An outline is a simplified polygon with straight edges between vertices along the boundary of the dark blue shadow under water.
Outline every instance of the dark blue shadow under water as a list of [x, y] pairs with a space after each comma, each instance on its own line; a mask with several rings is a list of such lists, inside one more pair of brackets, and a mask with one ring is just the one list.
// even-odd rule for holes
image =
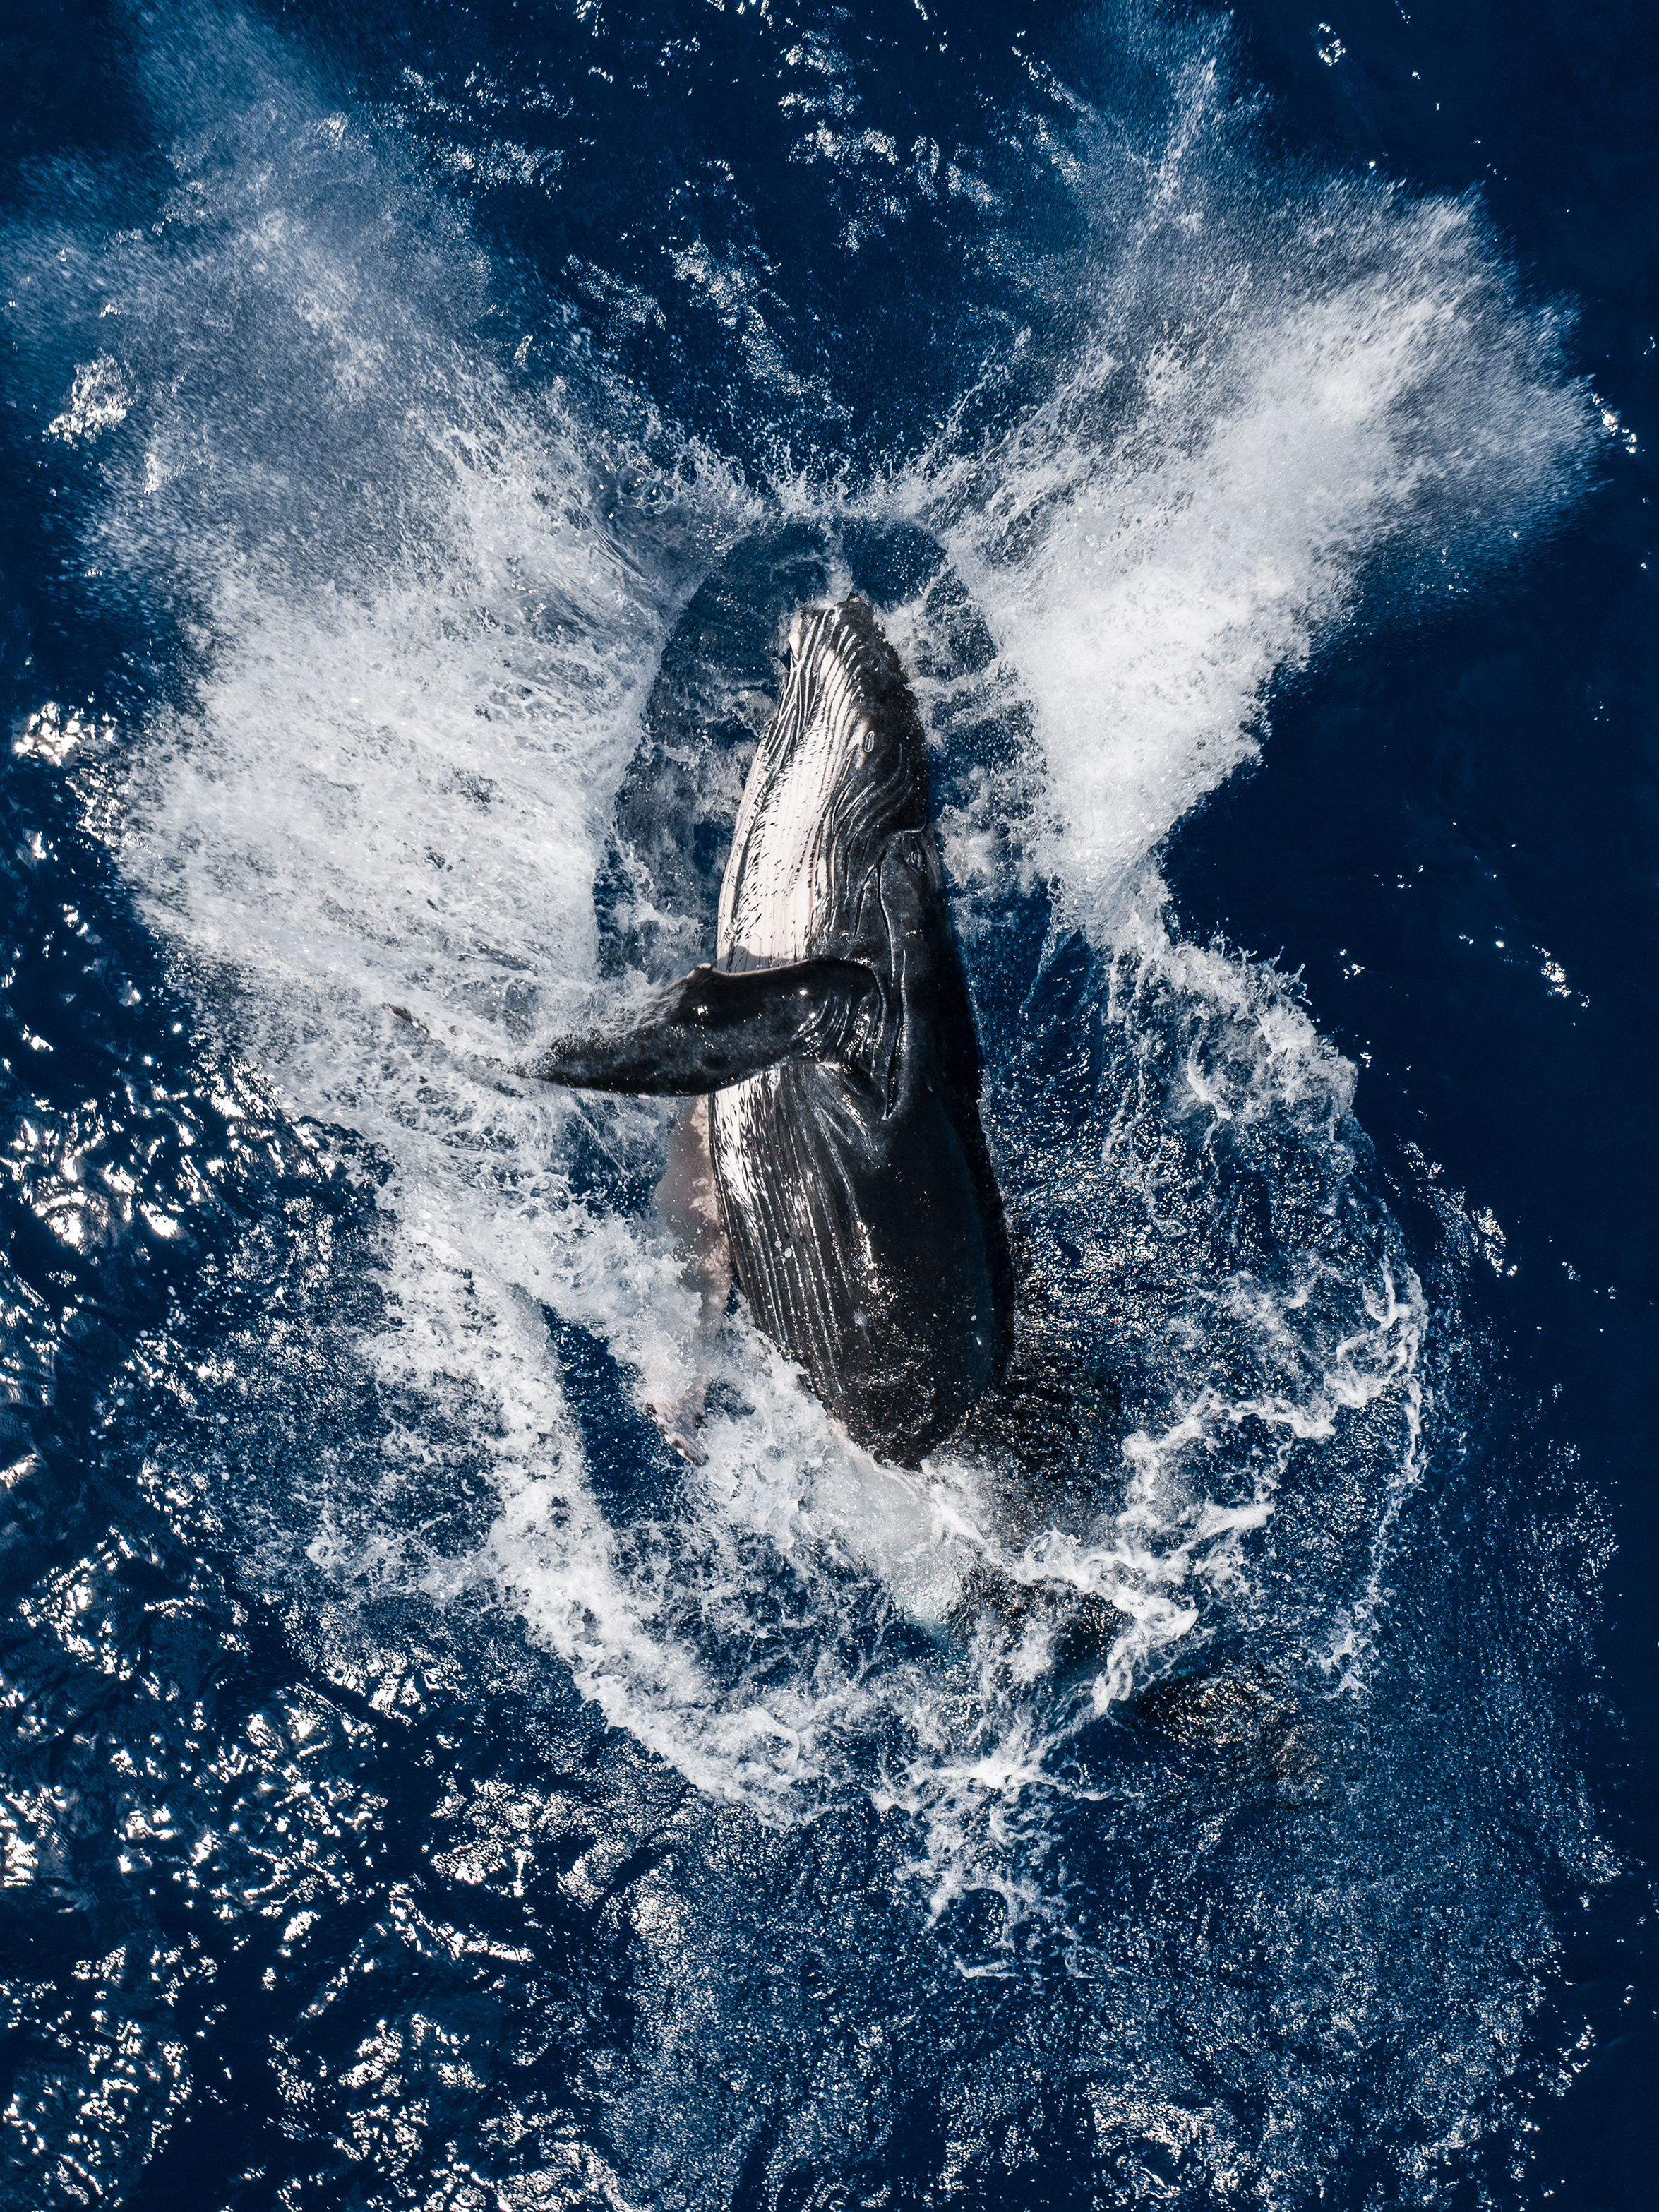
[[[1445, 589], [1419, 547], [1355, 569], [1259, 699], [1261, 758], [1221, 782], [1162, 841], [1170, 926], [1228, 950], [1251, 1020], [1305, 1020], [1358, 1071], [1351, 1120], [1217, 1118], [1145, 1104], [1210, 1037], [1051, 896], [1030, 707], [996, 690], [995, 642], [941, 538], [1041, 407], [1092, 304], [1083, 268], [1134, 167], [1099, 150], [1175, 106], [1207, 18], [1154, 10], [42, 6], [1, 31], [6, 382], [0, 410], [1, 2203], [281, 2212], [371, 2207], [1645, 2206], [1659, 2058], [1659, 692], [1650, 425], [1659, 418], [1659, 53], [1644, 10], [1412, 9], [1370, 2], [1339, 20], [1240, 11], [1225, 66], [1267, 104], [1215, 207], [1291, 194], [1323, 171], [1479, 195], [1523, 303], [1561, 303], [1564, 360], [1610, 425], [1573, 494]], [[609, 575], [654, 622], [629, 732], [660, 737], [665, 757], [696, 722], [736, 775], [776, 644], [765, 592], [857, 585], [892, 608], [926, 599], [924, 699], [960, 926], [986, 1042], [988, 1115], [1005, 1147], [1035, 1305], [1114, 1355], [1125, 1431], [1172, 1418], [1171, 1364], [1222, 1285], [1291, 1290], [1293, 1258], [1340, 1273], [1342, 1233], [1425, 1285], [1427, 1400], [1444, 1408], [1414, 1488], [1364, 1488], [1387, 1458], [1379, 1397], [1285, 1447], [1276, 1504], [1223, 1583], [1104, 1715], [1012, 1689], [762, 1477], [793, 1448], [760, 1364], [732, 1370], [710, 1400], [760, 1498], [708, 1504], [640, 1411], [628, 1330], [660, 1127], [584, 1113], [560, 1129], [552, 1200], [482, 1091], [452, 1124], [436, 1060], [398, 1071], [374, 1024], [343, 1034], [362, 1085], [327, 1063], [332, 1014], [280, 1002], [290, 938], [323, 946], [351, 900], [350, 869], [285, 807], [309, 763], [280, 732], [261, 848], [273, 889], [215, 877], [237, 767], [222, 667], [283, 664], [281, 625], [246, 611], [364, 586], [389, 658], [447, 637], [480, 718], [455, 739], [453, 808], [472, 804], [467, 732], [514, 712], [491, 640], [556, 722], [570, 634], [601, 619], [526, 551], [528, 531], [479, 564], [533, 578], [519, 629], [434, 530], [512, 477], [514, 422], [581, 414], [589, 478], [549, 467], [528, 504], [623, 551]], [[1330, 1694], [1289, 1629], [1302, 1589], [1347, 1575], [1385, 1518], [1370, 1705]], [[808, 1818], [772, 1806], [730, 1747], [734, 1708], [823, 1693]], [[501, 926], [445, 919], [436, 960], [515, 1036], [558, 1005]], [[644, 1597], [627, 1618], [545, 1592], [586, 1495]], [[1066, 418], [1066, 454], [1146, 434], [1121, 359], [1197, 342], [1108, 324], [1114, 364]], [[993, 1712], [1062, 1712], [1046, 1767], [959, 1801], [941, 1764], [1006, 1751]], [[492, 1237], [510, 1240], [515, 1206], [550, 1231], [563, 1275], [501, 1302], [484, 1280]], [[1208, 1497], [1241, 1512], [1276, 1445], [1251, 1403], [1216, 1448]], [[1066, 471], [979, 533], [988, 601], [1040, 534]], [[533, 1572], [510, 1526], [515, 1468], [581, 1460], [585, 1491], [550, 1489]], [[445, 1228], [440, 1197], [454, 1158], [507, 1161], [473, 1245]], [[492, 1360], [514, 1329], [561, 1378], [558, 1402], [491, 1394]], [[406, 553], [436, 579], [430, 619], [395, 624], [371, 581]], [[1020, 816], [989, 887], [974, 860], [986, 795]], [[599, 824], [597, 974], [623, 898]], [[392, 943], [416, 910], [396, 870], [363, 935]], [[194, 811], [164, 805], [169, 763], [202, 747]], [[429, 1273], [399, 1259], [400, 1224], [427, 1222]], [[720, 651], [727, 689], [711, 705], [697, 671]], [[329, 376], [375, 404], [329, 415]], [[697, 870], [712, 879], [720, 837], [706, 821]]]

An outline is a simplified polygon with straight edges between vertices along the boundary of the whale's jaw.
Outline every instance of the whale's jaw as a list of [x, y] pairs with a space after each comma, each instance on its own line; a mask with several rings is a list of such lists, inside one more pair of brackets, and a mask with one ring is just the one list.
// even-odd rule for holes
[[790, 627], [790, 668], [751, 768], [737, 820], [720, 899], [718, 957], [731, 967], [802, 959], [845, 944], [856, 924], [858, 905], [886, 842], [897, 833], [928, 831], [930, 806], [925, 734], [901, 666], [865, 600], [853, 597], [836, 606], [801, 610]]

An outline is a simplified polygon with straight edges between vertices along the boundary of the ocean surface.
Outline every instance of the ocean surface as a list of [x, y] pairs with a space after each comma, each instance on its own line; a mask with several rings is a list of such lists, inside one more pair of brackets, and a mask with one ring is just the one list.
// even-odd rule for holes
[[[1659, 2051], [1656, 1077], [1659, 1075], [1659, 40], [1635, 3], [1057, 8], [751, 0], [155, 7], [38, 0], [0, 26], [0, 1677], [4, 2206], [198, 2212], [828, 2212], [856, 2207], [1613, 2208], [1650, 2204]], [[714, 1363], [703, 1467], [672, 1459], [644, 1413], [645, 1379], [684, 1361], [692, 1309], [651, 1206], [670, 1109], [529, 1088], [495, 1067], [702, 956], [733, 806], [795, 602], [860, 588], [913, 673], [1022, 1283], [1020, 1389], [912, 1477], [854, 1452], [733, 1299]], [[684, 897], [644, 904], [616, 810], [652, 789]]]

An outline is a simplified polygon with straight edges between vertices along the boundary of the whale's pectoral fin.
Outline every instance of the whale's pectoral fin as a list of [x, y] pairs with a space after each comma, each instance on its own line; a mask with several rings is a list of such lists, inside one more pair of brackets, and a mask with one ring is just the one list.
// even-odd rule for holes
[[704, 1094], [732, 1085], [787, 1060], [837, 1060], [846, 1054], [861, 1010], [878, 989], [873, 972], [860, 963], [822, 958], [732, 975], [706, 964], [664, 988], [629, 1025], [613, 1034], [560, 1039], [534, 1063], [516, 1072], [562, 1086], [670, 1096]]
[[705, 1382], [709, 1352], [726, 1310], [733, 1273], [731, 1249], [722, 1221], [710, 1146], [708, 1102], [706, 1095], [696, 1097], [681, 1112], [670, 1139], [665, 1173], [655, 1193], [658, 1212], [673, 1236], [682, 1264], [682, 1280], [699, 1298], [699, 1312], [692, 1342], [689, 1379], [684, 1371], [647, 1376], [647, 1398], [649, 1409], [667, 1444], [692, 1464], [702, 1464], [704, 1455], [695, 1437], [702, 1422]]

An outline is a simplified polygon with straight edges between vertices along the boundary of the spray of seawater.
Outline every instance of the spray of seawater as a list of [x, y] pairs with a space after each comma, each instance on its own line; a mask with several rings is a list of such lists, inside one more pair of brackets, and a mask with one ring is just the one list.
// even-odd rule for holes
[[1049, 359], [1021, 367], [1037, 394], [1011, 422], [969, 433], [981, 410], [969, 405], [900, 484], [902, 505], [939, 534], [1032, 702], [1044, 790], [1035, 858], [1061, 889], [1066, 915], [1111, 945], [1145, 904], [1147, 860], [1177, 823], [1257, 751], [1272, 683], [1305, 665], [1384, 571], [1430, 600], [1459, 592], [1558, 520], [1597, 445], [1588, 391], [1563, 376], [1558, 316], [1517, 305], [1515, 283], [1476, 204], [1413, 198], [1389, 181], [1341, 179], [1263, 161], [1255, 113], [1228, 85], [1224, 46], [1212, 37], [1188, 40], [1168, 55], [1168, 106], [1154, 137], [1092, 113], [1081, 122], [1075, 191], [1086, 223], [1085, 244], [1034, 267], [1032, 281], [1071, 307]]

